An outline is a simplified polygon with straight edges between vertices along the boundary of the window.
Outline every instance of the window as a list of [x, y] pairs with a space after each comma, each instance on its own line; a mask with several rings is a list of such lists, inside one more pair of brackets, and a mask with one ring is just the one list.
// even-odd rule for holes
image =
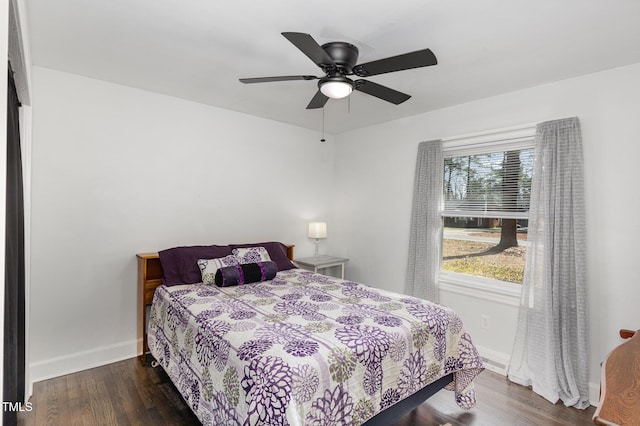
[[461, 274], [468, 279], [485, 279], [521, 284], [523, 280], [525, 263], [529, 204], [533, 163], [533, 136], [502, 139], [504, 135], [497, 135], [495, 139], [488, 137], [481, 141], [458, 140], [454, 143], [443, 142], [444, 165], [443, 178], [443, 195], [444, 205], [442, 213], [443, 237], [441, 274], [452, 276]]

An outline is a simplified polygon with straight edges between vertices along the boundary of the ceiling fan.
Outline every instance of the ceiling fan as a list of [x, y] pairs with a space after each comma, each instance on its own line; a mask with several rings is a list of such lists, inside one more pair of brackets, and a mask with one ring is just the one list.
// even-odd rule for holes
[[338, 99], [348, 96], [355, 90], [359, 91], [397, 105], [408, 100], [411, 96], [382, 85], [363, 79], [352, 80], [346, 76], [354, 75], [360, 77], [366, 77], [393, 72], [422, 67], [436, 65], [438, 61], [429, 48], [357, 65], [359, 52], [356, 46], [345, 42], [331, 42], [320, 46], [308, 33], [284, 32], [281, 34], [313, 61], [325, 74], [324, 78], [311, 75], [278, 76], [272, 77], [244, 78], [239, 81], [246, 84], [298, 80], [318, 80], [318, 90], [306, 108], [311, 109], [323, 108], [329, 98]]

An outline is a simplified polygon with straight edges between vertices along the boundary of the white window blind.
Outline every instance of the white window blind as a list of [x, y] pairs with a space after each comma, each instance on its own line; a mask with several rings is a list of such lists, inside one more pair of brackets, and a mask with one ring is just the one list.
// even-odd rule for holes
[[443, 217], [471, 217], [527, 219], [528, 215], [533, 164], [533, 135], [529, 129], [514, 131], [508, 131], [473, 135], [452, 139], [443, 143], [444, 159], [444, 180], [443, 185], [444, 197]]

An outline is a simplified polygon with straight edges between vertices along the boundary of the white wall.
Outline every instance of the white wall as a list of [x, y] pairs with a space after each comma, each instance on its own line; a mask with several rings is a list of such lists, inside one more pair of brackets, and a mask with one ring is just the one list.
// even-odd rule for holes
[[[640, 226], [633, 213], [640, 209], [640, 197], [628, 190], [635, 177], [636, 158], [640, 153], [640, 64], [629, 66], [452, 107], [343, 134], [321, 145], [318, 134], [304, 129], [134, 89], [37, 67], [34, 72], [33, 115], [31, 350], [32, 377], [37, 380], [135, 355], [136, 343], [136, 254], [182, 244], [219, 243], [276, 239], [297, 244], [299, 255], [311, 254], [314, 245], [305, 236], [306, 222], [315, 219], [329, 220], [330, 234], [323, 250], [349, 257], [347, 277], [393, 291], [404, 291], [410, 212], [416, 152], [420, 141], [573, 116], [580, 117], [584, 137], [591, 323], [591, 383], [597, 398], [600, 359], [620, 341], [616, 336], [618, 328], [637, 328], [640, 318], [636, 306], [640, 293], [636, 271], [636, 240]], [[511, 351], [517, 310], [471, 297], [447, 293], [441, 298], [460, 313], [478, 345], [498, 355]], [[479, 316], [492, 315], [491, 330], [478, 330]]]
[[[640, 295], [637, 240], [640, 235], [640, 224], [635, 215], [640, 209], [640, 198], [635, 187], [640, 147], [640, 63], [629, 66], [485, 99], [338, 135], [336, 139], [334, 174], [335, 188], [333, 252], [351, 258], [346, 272], [349, 278], [394, 291], [403, 291], [406, 272], [413, 179], [418, 143], [422, 141], [520, 125], [573, 116], [580, 118], [583, 134], [587, 217], [589, 278], [591, 366], [592, 401], [596, 401], [599, 379], [599, 363], [607, 353], [620, 342], [616, 332], [621, 328], [640, 329], [640, 314], [637, 305]], [[517, 309], [466, 296], [441, 293], [442, 300], [460, 313], [475, 342], [489, 352], [508, 355], [514, 338]], [[492, 328], [487, 331], [479, 328], [480, 315], [492, 315]]]
[[34, 66], [32, 189], [31, 364], [34, 381], [133, 356], [136, 351], [136, 253], [151, 252], [179, 245], [250, 242], [276, 240], [295, 244], [298, 255], [312, 254], [313, 243], [305, 237], [308, 220], [328, 219], [334, 145], [331, 137], [321, 144], [317, 132], [165, 96]]

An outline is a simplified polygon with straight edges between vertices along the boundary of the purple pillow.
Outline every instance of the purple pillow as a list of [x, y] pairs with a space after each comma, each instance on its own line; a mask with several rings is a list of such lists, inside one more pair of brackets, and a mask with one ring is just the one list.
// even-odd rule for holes
[[231, 254], [232, 247], [227, 246], [210, 245], [212, 246], [196, 246], [176, 247], [158, 252], [163, 271], [162, 283], [166, 285], [188, 284], [197, 283], [202, 281], [201, 272], [198, 263], [198, 259], [210, 259], [221, 258]]
[[272, 261], [276, 263], [279, 271], [287, 270], [296, 268], [287, 257], [287, 246], [279, 242], [265, 242], [263, 243], [237, 244], [230, 245], [231, 249], [239, 248], [252, 247], [256, 247], [260, 246], [265, 247]]
[[222, 267], [215, 273], [215, 284], [220, 287], [226, 287], [264, 281], [273, 279], [276, 275], [277, 271], [277, 265], [272, 261], [259, 262]]

